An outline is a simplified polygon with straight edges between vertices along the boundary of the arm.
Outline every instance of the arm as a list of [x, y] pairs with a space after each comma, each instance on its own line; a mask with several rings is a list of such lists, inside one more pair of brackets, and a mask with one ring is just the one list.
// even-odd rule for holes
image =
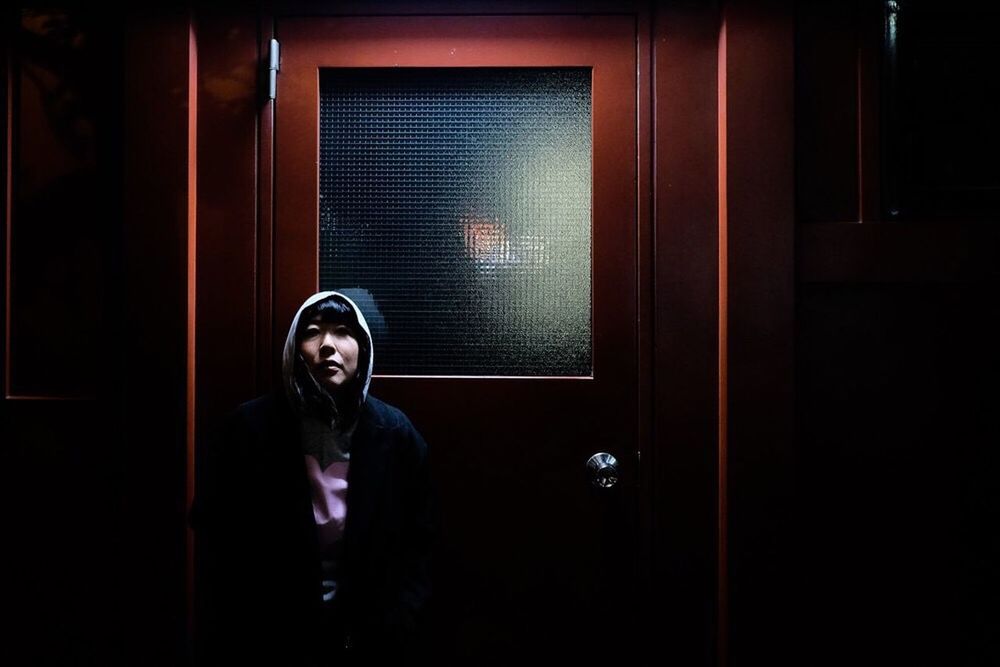
[[409, 423], [407, 446], [410, 457], [409, 477], [404, 502], [403, 550], [401, 557], [402, 577], [395, 608], [389, 610], [388, 625], [390, 629], [402, 643], [419, 642], [426, 625], [428, 606], [431, 594], [431, 563], [433, 546], [437, 530], [436, 499], [432, 483], [430, 464], [427, 444], [417, 430]]

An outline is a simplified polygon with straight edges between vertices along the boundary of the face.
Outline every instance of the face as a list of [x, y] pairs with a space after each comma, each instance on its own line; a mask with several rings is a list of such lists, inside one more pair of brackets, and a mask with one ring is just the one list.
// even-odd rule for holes
[[342, 324], [335, 324], [320, 322], [318, 317], [311, 320], [304, 330], [299, 346], [299, 350], [318, 382], [330, 392], [336, 392], [353, 378], [357, 372], [359, 351], [359, 344], [351, 328]]

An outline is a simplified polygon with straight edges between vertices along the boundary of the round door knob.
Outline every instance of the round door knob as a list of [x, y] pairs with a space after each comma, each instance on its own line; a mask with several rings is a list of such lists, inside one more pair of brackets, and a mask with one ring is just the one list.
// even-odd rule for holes
[[592, 483], [595, 487], [602, 488], [611, 488], [618, 482], [618, 470], [616, 458], [611, 454], [604, 452], [599, 452], [591, 456], [588, 460], [586, 465]]

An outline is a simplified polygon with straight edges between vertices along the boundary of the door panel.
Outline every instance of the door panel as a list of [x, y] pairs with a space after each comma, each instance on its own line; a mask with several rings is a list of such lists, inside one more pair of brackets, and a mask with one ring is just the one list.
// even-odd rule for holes
[[[565, 366], [478, 365], [478, 373], [449, 372], [447, 364], [407, 366], [406, 353], [396, 355], [391, 375], [380, 374], [378, 340], [372, 393], [404, 409], [430, 443], [442, 521], [436, 568], [434, 651], [438, 656], [488, 662], [529, 650], [548, 652], [586, 664], [628, 656], [636, 589], [636, 490], [639, 443], [637, 346], [636, 59], [634, 18], [618, 16], [281, 18], [275, 27], [282, 46], [280, 89], [275, 112], [274, 349], [279, 349], [295, 307], [320, 286], [320, 244], [321, 78], [370, 67], [373, 79], [391, 68], [421, 72], [454, 68], [559, 69], [590, 71], [590, 241], [577, 247], [579, 263], [591, 266], [583, 299], [567, 298], [569, 311], [589, 322], [589, 363]], [[510, 245], [503, 229], [519, 229], [509, 206], [491, 204], [488, 197], [469, 216], [454, 214], [454, 234], [464, 239], [469, 275], [483, 275], [480, 259]], [[359, 269], [356, 281], [339, 265], [326, 287], [362, 289], [384, 319], [389, 339], [399, 327], [391, 287], [406, 284], [405, 263], [387, 264], [382, 273], [401, 272], [386, 283]], [[537, 320], [497, 319], [504, 355], [526, 354], [559, 335], [559, 320], [541, 308]], [[588, 482], [584, 463], [599, 450], [613, 453], [619, 461], [619, 482], [613, 489], [597, 489]], [[460, 278], [455, 263], [442, 263], [438, 282], [426, 281], [427, 303], [414, 302], [431, 332], [444, 321], [434, 310], [436, 289]], [[398, 233], [364, 237], [379, 247], [363, 249], [366, 257], [406, 253]], [[441, 360], [454, 350], [429, 332], [422, 354]], [[423, 259], [436, 256], [418, 230], [410, 229]], [[368, 208], [369, 225], [381, 225], [376, 208]], [[446, 208], [433, 223], [447, 230]], [[327, 243], [336, 243], [337, 231], [326, 230]], [[570, 277], [555, 279], [580, 292]], [[517, 284], [530, 291], [531, 276]], [[348, 253], [339, 255], [337, 262], [352, 262]], [[534, 184], [543, 193], [556, 186]], [[555, 150], [566, 150], [556, 136]]]

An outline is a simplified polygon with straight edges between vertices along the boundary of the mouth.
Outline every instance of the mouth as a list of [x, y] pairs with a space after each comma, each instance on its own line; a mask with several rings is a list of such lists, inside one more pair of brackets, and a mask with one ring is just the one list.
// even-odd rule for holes
[[337, 372], [343, 369], [341, 365], [335, 362], [326, 362], [321, 365], [322, 370], [328, 373], [332, 374]]

